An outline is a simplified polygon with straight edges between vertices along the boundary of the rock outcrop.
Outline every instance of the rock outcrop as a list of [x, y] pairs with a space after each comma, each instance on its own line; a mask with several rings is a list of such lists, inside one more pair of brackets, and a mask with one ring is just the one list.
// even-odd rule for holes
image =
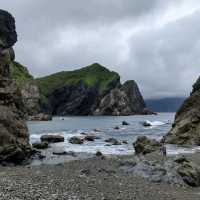
[[58, 73], [42, 78], [36, 80], [40, 89], [41, 95], [41, 111], [47, 113], [55, 115], [124, 115], [147, 114], [153, 114], [146, 107], [143, 98], [135, 81], [127, 81], [122, 85], [120, 82], [120, 76], [115, 72], [110, 71], [104, 67], [97, 63], [78, 70], [66, 72], [62, 72]]
[[142, 114], [146, 114], [145, 109], [145, 103], [137, 85], [135, 81], [127, 81], [120, 87], [118, 87], [113, 89], [106, 95], [101, 99], [99, 104], [97, 108], [94, 113], [96, 115], [127, 115]]
[[200, 145], [200, 77], [193, 86], [193, 90], [189, 98], [187, 98], [181, 107], [176, 114], [175, 118], [175, 122], [173, 123], [172, 128], [168, 134], [164, 137], [164, 141], [167, 143], [182, 145]]
[[30, 116], [34, 116], [38, 114], [40, 110], [40, 94], [39, 89], [33, 78], [33, 76], [31, 75], [26, 67], [17, 62], [12, 62], [11, 65], [11, 78], [16, 81], [16, 82], [18, 86], [21, 91], [22, 96], [24, 104], [24, 108], [26, 111], [27, 117]]
[[29, 144], [29, 140], [28, 131], [24, 119], [24, 107], [20, 90], [15, 83], [11, 80], [10, 75], [10, 65], [14, 58], [14, 52], [12, 46], [16, 43], [17, 39], [17, 35], [15, 29], [15, 21], [13, 17], [6, 11], [0, 10], [0, 139], [0, 163], [5, 162], [19, 163], [21, 162], [31, 155], [32, 150]]

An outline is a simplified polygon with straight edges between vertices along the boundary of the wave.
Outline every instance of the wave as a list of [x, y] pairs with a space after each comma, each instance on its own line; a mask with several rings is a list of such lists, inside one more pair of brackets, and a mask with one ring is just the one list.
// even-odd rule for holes
[[151, 121], [147, 120], [143, 123], [148, 124], [150, 125], [148, 126], [160, 126], [165, 124], [167, 124], [161, 121]]

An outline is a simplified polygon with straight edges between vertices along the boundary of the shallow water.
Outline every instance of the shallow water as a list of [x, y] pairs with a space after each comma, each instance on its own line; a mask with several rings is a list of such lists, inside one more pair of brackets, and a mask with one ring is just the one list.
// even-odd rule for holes
[[[28, 126], [30, 135], [30, 139], [31, 143], [36, 142], [40, 140], [41, 135], [48, 134], [54, 134], [63, 135], [65, 138], [65, 142], [61, 143], [53, 144], [51, 148], [60, 148], [66, 151], [73, 151], [79, 153], [96, 153], [98, 150], [105, 154], [111, 154], [124, 155], [131, 154], [134, 152], [132, 144], [136, 139], [139, 135], [145, 135], [152, 138], [159, 139], [167, 133], [170, 129], [172, 123], [174, 119], [174, 113], [159, 113], [158, 115], [138, 116], [122, 116], [118, 117], [108, 116], [104, 116], [72, 117], [54, 117], [52, 121], [44, 122], [28, 122]], [[81, 145], [74, 145], [69, 143], [68, 139], [73, 136], [81, 136], [83, 132], [89, 134], [93, 134], [97, 135], [102, 138], [94, 141], [96, 142], [86, 142]], [[185, 153], [189, 153], [194, 151], [197, 149], [190, 149], [178, 148], [171, 145], [167, 145], [167, 150], [169, 154]], [[120, 141], [126, 140], [128, 144], [108, 146], [108, 142], [107, 144], [104, 140], [113, 137]], [[153, 126], [149, 127], [143, 127], [142, 122], [147, 120], [152, 123]], [[122, 126], [122, 121], [126, 121], [131, 125], [127, 126]], [[114, 129], [115, 126], [119, 126], [119, 130]], [[94, 129], [100, 130], [100, 132], [95, 132]]]

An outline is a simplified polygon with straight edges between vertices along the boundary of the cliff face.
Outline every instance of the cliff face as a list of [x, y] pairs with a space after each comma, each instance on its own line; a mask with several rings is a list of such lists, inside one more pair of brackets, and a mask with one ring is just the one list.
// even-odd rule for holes
[[187, 98], [181, 107], [176, 114], [175, 119], [175, 121], [170, 131], [165, 137], [165, 142], [174, 144], [187, 145], [200, 145], [200, 77], [193, 86], [193, 90], [189, 98]]
[[141, 114], [145, 114], [145, 103], [137, 85], [135, 81], [127, 81], [121, 86], [113, 89], [101, 99], [99, 104], [96, 109], [94, 113], [96, 115], [126, 115]]
[[50, 113], [54, 115], [122, 115], [145, 114], [150, 114], [146, 108], [145, 110], [145, 104], [142, 96], [137, 85], [134, 81], [127, 81], [125, 84], [121, 85], [120, 80], [120, 76], [116, 73], [110, 71], [97, 63], [84, 68], [77, 70], [69, 72], [62, 72], [55, 74], [42, 78], [36, 80], [39, 86], [41, 94], [42, 99], [42, 103], [41, 107], [43, 112]]
[[40, 94], [39, 89], [33, 78], [33, 76], [31, 76], [27, 68], [27, 67], [24, 66], [17, 62], [12, 62], [10, 66], [11, 66], [11, 78], [16, 81], [16, 82], [18, 86], [21, 91], [24, 107], [27, 117], [30, 116], [32, 116], [38, 114], [40, 109]]
[[11, 80], [10, 75], [10, 65], [14, 58], [14, 52], [12, 47], [17, 40], [17, 35], [15, 29], [15, 21], [13, 17], [6, 11], [0, 10], [0, 139], [0, 162], [11, 162], [18, 163], [22, 161], [31, 154], [31, 148], [29, 144], [28, 133], [26, 125], [24, 119], [24, 107], [20, 91], [15, 83]]

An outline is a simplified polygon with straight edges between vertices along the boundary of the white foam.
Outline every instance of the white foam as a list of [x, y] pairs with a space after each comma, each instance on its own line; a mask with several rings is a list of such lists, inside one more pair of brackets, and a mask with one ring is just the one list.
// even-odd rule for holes
[[152, 126], [160, 126], [166, 124], [166, 123], [159, 121], [151, 121], [147, 120], [145, 121], [148, 125], [149, 124]]

